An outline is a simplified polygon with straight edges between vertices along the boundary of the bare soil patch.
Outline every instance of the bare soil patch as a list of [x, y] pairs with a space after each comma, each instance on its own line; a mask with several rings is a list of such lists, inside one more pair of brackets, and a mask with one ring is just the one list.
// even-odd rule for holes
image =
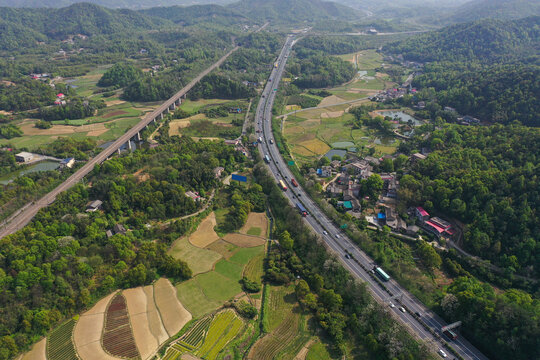
[[178, 300], [175, 289], [168, 279], [160, 278], [154, 285], [154, 294], [156, 303], [166, 330], [169, 336], [172, 337], [181, 330], [184, 325], [192, 319], [192, 315], [188, 312]]
[[42, 340], [37, 343], [33, 345], [30, 351], [22, 355], [23, 356], [18, 359], [23, 360], [47, 360], [46, 351], [46, 338], [43, 338]]
[[335, 95], [331, 95], [323, 99], [318, 106], [318, 107], [334, 105], [344, 102], [345, 100]]
[[23, 122], [20, 126], [21, 130], [23, 131], [24, 135], [64, 135], [78, 133], [82, 133], [91, 132], [102, 133], [110, 130], [105, 127], [105, 123], [100, 123], [84, 125], [80, 126], [58, 125], [54, 125], [48, 129], [42, 129], [36, 128], [33, 120], [29, 120]]
[[114, 100], [106, 101], [105, 103], [107, 107], [113, 106], [115, 105], [119, 105], [125, 103], [125, 102], [126, 101], [122, 100], [116, 99], [118, 100]]
[[243, 247], [246, 248], [259, 246], [264, 244], [266, 242], [263, 238], [255, 236], [240, 234], [227, 234], [224, 238], [224, 240], [239, 247]]
[[132, 325], [133, 334], [137, 348], [142, 358], [143, 359], [147, 359], [158, 349], [159, 345], [158, 339], [153, 335], [150, 329], [147, 311], [148, 300], [143, 288], [141, 287], [125, 290], [123, 293], [125, 297], [127, 305], [129, 317]]
[[115, 360], [116, 358], [106, 353], [101, 345], [101, 337], [104, 324], [105, 311], [110, 300], [114, 297], [116, 293], [113, 293], [102, 299], [93, 307], [88, 311], [80, 316], [79, 320], [75, 326], [73, 337], [74, 344], [80, 357], [85, 360]]
[[189, 240], [191, 244], [200, 248], [204, 248], [208, 246], [220, 238], [214, 230], [214, 228], [217, 224], [214, 212], [212, 212], [208, 217], [203, 220], [197, 229], [193, 234], [189, 236]]
[[146, 181], [150, 179], [150, 175], [148, 173], [144, 172], [144, 169], [140, 169], [134, 173], [133, 172], [133, 176], [137, 179], [138, 183], [140, 183]]
[[116, 110], [118, 111], [111, 112], [106, 114], [101, 117], [103, 118], [108, 118], [119, 115], [127, 114], [127, 112], [122, 110]]
[[155, 302], [154, 293], [154, 287], [151, 285], [143, 287], [143, 290], [147, 298], [147, 314], [149, 325], [150, 330], [152, 334], [157, 340], [160, 345], [166, 341], [168, 337], [166, 330], [161, 319], [161, 316], [158, 310]]
[[336, 118], [342, 116], [344, 113], [344, 111], [338, 111], [334, 112], [326, 112], [321, 114], [321, 118]]
[[261, 228], [261, 237], [267, 237], [268, 225], [268, 221], [265, 213], [258, 213], [252, 212], [248, 214], [248, 218], [245, 225], [238, 231], [242, 234], [247, 234], [247, 232], [250, 228], [255, 227]]

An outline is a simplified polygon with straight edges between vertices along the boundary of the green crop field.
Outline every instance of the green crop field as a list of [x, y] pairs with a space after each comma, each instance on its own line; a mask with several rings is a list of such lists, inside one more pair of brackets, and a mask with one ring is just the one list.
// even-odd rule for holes
[[181, 339], [181, 344], [186, 344], [190, 346], [197, 347], [201, 344], [208, 331], [209, 327], [213, 320], [213, 316], [207, 316], [202, 319], [198, 321], [196, 325]]
[[72, 339], [72, 333], [76, 322], [74, 319], [70, 319], [70, 320], [62, 324], [50, 333], [47, 340], [47, 356], [49, 360], [76, 360], [78, 359]]
[[265, 254], [261, 254], [252, 258], [249, 263], [245, 266], [244, 271], [244, 276], [250, 280], [256, 282], [260, 284], [262, 283], [263, 269], [263, 265]]
[[230, 279], [232, 279], [241, 278], [242, 274], [243, 266], [241, 266], [232, 262], [226, 260], [222, 260], [215, 264], [215, 271], [220, 274]]
[[254, 257], [264, 252], [264, 246], [256, 246], [258, 247], [246, 248], [239, 248], [235, 253], [229, 260], [230, 261], [241, 265], [245, 265]]
[[234, 311], [228, 310], [216, 315], [209, 328], [208, 333], [201, 347], [197, 351], [195, 354], [206, 359], [211, 360], [215, 359], [228, 342], [235, 338], [239, 333], [243, 326], [243, 321], [238, 317]]

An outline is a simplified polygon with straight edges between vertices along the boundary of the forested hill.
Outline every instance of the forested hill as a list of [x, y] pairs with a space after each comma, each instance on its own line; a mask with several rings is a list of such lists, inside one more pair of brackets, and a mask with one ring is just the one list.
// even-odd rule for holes
[[385, 46], [384, 51], [396, 54], [402, 54], [406, 59], [424, 62], [437, 61], [467, 61], [492, 62], [530, 55], [538, 54], [540, 47], [540, 16], [533, 16], [527, 18], [509, 21], [493, 20], [482, 20], [475, 22], [450, 26], [437, 31], [421, 34], [402, 41]]
[[87, 3], [80, 3], [65, 8], [57, 9], [32, 9], [0, 8], [0, 26], [3, 31], [0, 32], [0, 49], [13, 42], [18, 43], [18, 46], [30, 46], [27, 40], [64, 39], [69, 35], [81, 34], [86, 36], [111, 34], [121, 32], [127, 34], [137, 30], [146, 30], [158, 27], [168, 21], [151, 17], [131, 10], [113, 10]]
[[[84, 0], [86, 2], [110, 8], [118, 8], [139, 9], [160, 6], [186, 5], [201, 4], [206, 4], [210, 3], [217, 4], [224, 4], [234, 2], [231, 0], [112, 0]], [[27, 8], [59, 8], [82, 2], [80, 0], [57, 0], [53, 1], [49, 0], [0, 0], [0, 6]]]
[[140, 11], [140, 13], [169, 20], [176, 24], [187, 25], [203, 22], [210, 22], [225, 25], [243, 23], [251, 23], [252, 21], [239, 12], [219, 5], [211, 4], [209, 5], [195, 5], [187, 7], [174, 6], [170, 7], [156, 7]]
[[238, 11], [256, 20], [270, 20], [280, 22], [288, 22], [295, 23], [307, 21], [311, 22], [315, 21], [332, 19], [349, 20], [355, 20], [364, 15], [362, 12], [337, 3], [318, 0], [242, 0], [227, 7]]
[[489, 18], [506, 20], [511, 19], [517, 19], [533, 15], [540, 15], [540, 2], [533, 0], [474, 0], [463, 5], [456, 9], [455, 13], [448, 18], [447, 21], [456, 23], [473, 21], [485, 18]]

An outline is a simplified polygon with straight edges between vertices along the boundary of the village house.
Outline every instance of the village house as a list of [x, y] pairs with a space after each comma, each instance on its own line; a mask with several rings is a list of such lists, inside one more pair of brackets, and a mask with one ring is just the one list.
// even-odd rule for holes
[[95, 200], [88, 203], [86, 208], [86, 212], [94, 212], [101, 209], [103, 202], [100, 200]]
[[421, 160], [425, 160], [426, 158], [426, 156], [420, 153], [414, 153], [416, 154], [412, 154], [410, 158], [411, 162], [415, 162]]
[[112, 230], [107, 230], [106, 233], [107, 237], [111, 237], [117, 234], [120, 234], [125, 235], [127, 232], [126, 228], [121, 224], [115, 224]]
[[343, 187], [333, 182], [326, 188], [326, 191], [329, 196], [333, 198], [338, 197], [342, 194], [343, 194]]
[[33, 160], [34, 156], [32, 153], [25, 152], [21, 152], [15, 155], [15, 157], [17, 162], [27, 163]]
[[190, 198], [195, 201], [201, 201], [202, 199], [198, 193], [191, 191], [187, 191], [186, 193], [185, 191], [185, 196]]
[[64, 159], [60, 163], [60, 168], [72, 168], [75, 163], [75, 159], [72, 157]]
[[365, 179], [371, 175], [372, 167], [367, 160], [360, 160], [347, 165], [346, 168], [352, 168], [355, 174], [360, 176]]
[[222, 167], [217, 167], [213, 169], [214, 174], [216, 178], [220, 178], [222, 173], [225, 169]]

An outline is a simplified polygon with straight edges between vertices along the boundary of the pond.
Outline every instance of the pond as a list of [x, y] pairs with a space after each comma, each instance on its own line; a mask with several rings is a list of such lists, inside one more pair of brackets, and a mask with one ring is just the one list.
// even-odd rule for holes
[[324, 155], [330, 160], [332, 160], [332, 158], [334, 155], [338, 155], [339, 156], [343, 159], [344, 159], [347, 153], [347, 151], [345, 150], [330, 150]]
[[403, 122], [407, 122], [411, 119], [415, 127], [423, 124], [423, 122], [414, 118], [414, 117], [404, 112], [400, 111], [378, 111], [378, 113], [382, 116], [387, 116], [392, 118], [396, 118], [401, 119], [399, 120]]
[[0, 184], [6, 185], [13, 181], [17, 178], [26, 174], [35, 172], [55, 170], [59, 167], [59, 163], [51, 161], [44, 161], [29, 166], [25, 166], [19, 170], [2, 176], [0, 179]]

